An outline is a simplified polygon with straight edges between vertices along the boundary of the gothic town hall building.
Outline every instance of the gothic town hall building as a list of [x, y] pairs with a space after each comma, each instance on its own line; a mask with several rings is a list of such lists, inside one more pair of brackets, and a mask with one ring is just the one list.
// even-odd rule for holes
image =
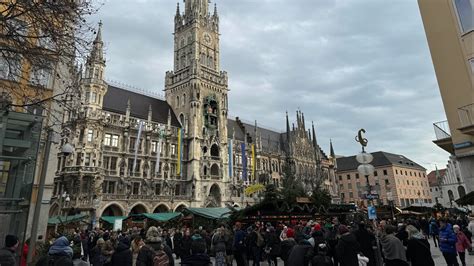
[[186, 207], [222, 207], [226, 205], [243, 206], [254, 203], [256, 198], [243, 194], [244, 189], [253, 184], [271, 182], [280, 187], [286, 157], [290, 158], [297, 178], [309, 189], [316, 184], [324, 186], [336, 200], [338, 194], [335, 184], [335, 156], [331, 146], [331, 156], [327, 156], [318, 145], [314, 125], [307, 124], [302, 113], [298, 110], [296, 123], [291, 126], [286, 114], [286, 132], [278, 132], [261, 127], [256, 123], [245, 123], [241, 119], [228, 117], [228, 75], [220, 69], [219, 18], [216, 8], [210, 13], [208, 0], [186, 0], [184, 13], [177, 8], [175, 19], [174, 46], [174, 69], [165, 73], [165, 100], [107, 84], [104, 80], [105, 60], [103, 56], [103, 45], [100, 26], [84, 71], [80, 78], [81, 95], [77, 109], [64, 111], [63, 142], [69, 142], [76, 150], [68, 156], [60, 154], [50, 215], [56, 215], [62, 211], [74, 208], [98, 217], [105, 216], [125, 216], [131, 213], [145, 213], [178, 211]]

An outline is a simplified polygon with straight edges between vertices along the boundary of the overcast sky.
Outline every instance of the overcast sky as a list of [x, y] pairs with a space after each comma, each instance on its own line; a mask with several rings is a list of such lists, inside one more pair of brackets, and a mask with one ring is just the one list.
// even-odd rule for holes
[[[319, 142], [325, 152], [329, 153], [329, 141], [331, 138], [337, 155], [353, 155], [360, 151], [360, 145], [353, 140], [359, 128], [366, 128], [369, 141], [368, 150], [373, 152], [381, 150], [404, 155], [431, 170], [437, 164], [439, 169], [445, 166], [449, 155], [432, 143], [434, 136], [432, 123], [446, 119], [417, 3], [413, 0], [212, 0], [217, 3], [220, 17], [221, 49], [221, 69], [227, 71], [229, 76], [229, 114], [251, 121], [257, 120], [259, 124], [281, 130], [285, 129], [285, 110], [295, 119], [295, 111], [299, 108], [304, 112], [307, 122], [314, 119]], [[165, 71], [173, 69], [173, 26], [177, 0], [106, 0], [95, 20], [102, 19], [104, 25], [103, 36], [106, 47], [107, 68], [106, 73], [107, 79], [120, 81], [145, 90], [163, 92]]]

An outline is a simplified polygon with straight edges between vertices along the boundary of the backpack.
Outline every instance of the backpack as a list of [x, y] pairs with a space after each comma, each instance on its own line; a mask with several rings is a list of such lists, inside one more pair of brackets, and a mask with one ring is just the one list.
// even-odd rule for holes
[[153, 266], [169, 266], [170, 264], [170, 262], [167, 254], [162, 250], [159, 250], [155, 252], [153, 259]]
[[256, 232], [257, 236], [256, 243], [257, 247], [263, 247], [265, 245], [265, 241], [263, 237], [260, 232]]

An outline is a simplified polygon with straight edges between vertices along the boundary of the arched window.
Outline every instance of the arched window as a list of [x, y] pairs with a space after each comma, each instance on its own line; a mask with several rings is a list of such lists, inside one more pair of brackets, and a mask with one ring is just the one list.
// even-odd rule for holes
[[218, 177], [219, 175], [219, 166], [217, 164], [213, 164], [211, 167], [211, 176]]
[[176, 96], [176, 106], [179, 106], [180, 105], [180, 101], [179, 96]]
[[208, 175], [207, 174], [207, 166], [204, 166], [203, 171], [204, 176]]
[[180, 114], [179, 118], [182, 126], [184, 127], [185, 119], [184, 115], [182, 114]]
[[219, 148], [217, 144], [215, 144], [211, 146], [211, 156], [214, 157], [219, 157]]
[[464, 197], [466, 194], [465, 188], [462, 186], [458, 186], [458, 190], [459, 198]]
[[454, 200], [454, 194], [452, 190], [448, 190], [448, 196], [450, 201], [453, 200]]
[[185, 106], [186, 102], [186, 94], [183, 94], [182, 105], [183, 106]]

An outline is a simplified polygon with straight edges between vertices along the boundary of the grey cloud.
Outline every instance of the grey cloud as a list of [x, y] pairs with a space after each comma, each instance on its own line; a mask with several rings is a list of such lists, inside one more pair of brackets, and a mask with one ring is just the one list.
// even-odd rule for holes
[[[448, 155], [430, 142], [434, 138], [432, 122], [444, 119], [444, 113], [416, 1], [408, 0], [389, 1], [369, 0], [238, 0], [218, 0], [218, 7], [221, 24], [221, 68], [229, 72], [229, 95], [230, 113], [275, 128], [284, 129], [284, 116], [287, 109], [293, 118], [295, 109], [301, 108], [308, 120], [315, 120], [320, 143], [326, 151], [331, 137], [338, 154], [349, 155], [356, 153], [360, 149], [353, 139], [359, 127], [365, 127], [368, 131], [370, 151], [382, 150], [403, 154], [432, 169], [435, 164], [444, 165]], [[177, 1], [161, 0], [121, 1], [111, 0], [106, 3], [95, 19], [101, 18], [104, 22], [104, 36], [107, 46], [107, 77], [139, 87], [160, 92], [163, 88], [165, 71], [172, 69], [173, 57], [173, 24]]]

